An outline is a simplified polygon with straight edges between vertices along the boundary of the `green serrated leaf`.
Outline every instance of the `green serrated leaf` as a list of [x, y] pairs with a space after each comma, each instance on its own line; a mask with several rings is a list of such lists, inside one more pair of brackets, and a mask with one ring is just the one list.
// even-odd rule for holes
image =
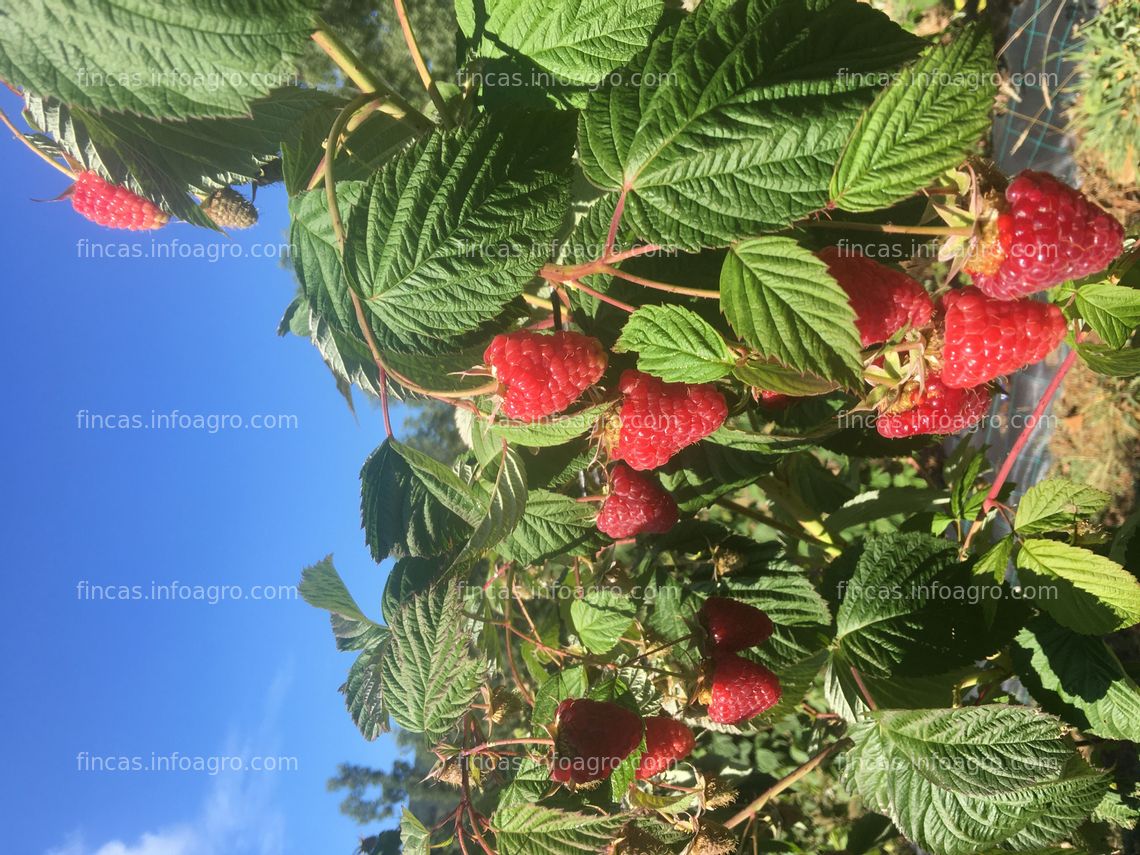
[[561, 84], [592, 86], [601, 82], [607, 74], [626, 63], [645, 47], [662, 10], [659, 0], [461, 0], [455, 1], [458, 22], [465, 36], [475, 42], [477, 55], [491, 58], [521, 54], [555, 75], [555, 80], [545, 82], [546, 87]]
[[430, 831], [405, 807], [401, 812], [400, 829], [402, 852], [411, 855], [429, 855], [431, 848]]
[[492, 826], [501, 855], [568, 855], [599, 852], [615, 837], [627, 819], [621, 815], [598, 815], [559, 810], [534, 804], [501, 807], [492, 817]]
[[393, 719], [403, 728], [424, 734], [428, 739], [436, 741], [443, 737], [468, 709], [478, 691], [484, 665], [469, 654], [470, 638], [462, 611], [461, 587], [453, 584], [442, 584], [408, 601], [390, 623], [390, 635], [381, 664], [381, 677], [385, 703]]
[[589, 550], [597, 539], [595, 521], [596, 509], [588, 503], [578, 502], [564, 495], [542, 490], [532, 490], [529, 495], [525, 511], [517, 526], [500, 546], [500, 552], [506, 558], [524, 565], [533, 565], [552, 558]]
[[393, 439], [388, 439], [387, 443], [395, 453], [401, 457], [430, 494], [451, 511], [472, 526], [480, 526], [486, 515], [486, 503], [471, 486], [462, 481], [452, 470], [428, 455]]
[[1098, 635], [1108, 633], [1140, 623], [1140, 581], [1118, 564], [1086, 549], [1051, 540], [1030, 539], [1023, 542], [1017, 556], [1017, 567], [1022, 571], [1024, 584], [1035, 586], [1035, 603], [1061, 624], [1079, 633]]
[[794, 397], [805, 397], [825, 394], [838, 388], [838, 384], [815, 376], [801, 373], [775, 362], [756, 360], [752, 360], [735, 366], [733, 375], [744, 383], [757, 389], [784, 394]]
[[362, 202], [347, 222], [345, 266], [374, 319], [380, 348], [412, 353], [456, 349], [483, 323], [495, 318], [551, 256], [552, 242], [569, 201], [572, 126], [566, 114], [485, 114], [465, 129], [434, 132], [393, 158], [367, 182]]
[[324, 560], [303, 570], [298, 592], [309, 605], [361, 621], [368, 620], [357, 604], [333, 565], [331, 556], [327, 556]]
[[584, 646], [593, 653], [602, 654], [608, 653], [617, 643], [632, 623], [636, 613], [636, 605], [629, 596], [603, 588], [589, 591], [584, 597], [576, 599], [570, 604], [570, 615], [575, 630]]
[[618, 352], [636, 352], [638, 356], [638, 369], [668, 382], [703, 383], [719, 379], [731, 371], [734, 363], [733, 355], [721, 336], [709, 323], [693, 312], [680, 306], [668, 304], [657, 306], [645, 306], [632, 313], [613, 349]]
[[470, 527], [438, 500], [394, 447], [392, 441], [385, 441], [370, 456], [361, 469], [361, 518], [367, 544], [375, 561], [380, 562], [391, 555], [427, 557], [441, 555], [451, 551], [461, 539], [468, 535]]
[[1110, 348], [1120, 349], [1127, 343], [1131, 335], [1140, 324], [1140, 290], [1111, 284], [1106, 282], [1086, 284], [1077, 290], [1075, 305], [1081, 316], [1101, 337]]
[[1107, 777], [1089, 767], [1061, 736], [1062, 724], [1056, 719], [1025, 708], [992, 705], [955, 709], [870, 712], [865, 720], [854, 723], [849, 730], [855, 744], [849, 754], [845, 774], [871, 809], [887, 814], [907, 838], [940, 855], [971, 855], [997, 845], [1016, 851], [1042, 847], [1059, 841], [1092, 812], [1107, 790]]
[[876, 99], [863, 115], [848, 142], [831, 181], [830, 196], [839, 208], [854, 212], [879, 210], [924, 188], [948, 169], [958, 166], [988, 128], [996, 89], [993, 81], [995, 74], [994, 49], [988, 28], [973, 23], [957, 35], [951, 43], [933, 45], [921, 59], [901, 73]]
[[853, 0], [740, 0], [734, 3], [703, 3], [674, 30], [660, 35], [618, 83], [591, 93], [579, 125], [579, 149], [586, 176], [602, 189], [627, 193], [624, 220], [634, 232], [652, 243], [692, 250], [705, 246], [721, 246], [763, 230], [780, 228], [826, 204], [828, 185], [836, 160], [877, 83], [868, 73], [887, 69], [915, 55], [923, 44], [876, 11]]
[[1013, 528], [1020, 534], [1038, 534], [1043, 532], [1072, 530], [1079, 521], [1097, 514], [1106, 508], [1112, 499], [1108, 494], [1094, 488], [1062, 479], [1048, 479], [1032, 486], [1021, 499], [1018, 505]]
[[855, 314], [844, 291], [830, 275], [824, 263], [789, 238], [765, 237], [744, 241], [734, 246], [725, 258], [720, 284], [722, 308], [734, 330], [759, 353], [803, 373], [811, 374], [849, 386], [857, 384], [862, 367], [860, 356], [861, 344], [855, 324]]
[[1122, 349], [1115, 349], [1106, 345], [1083, 343], [1076, 345], [1079, 355], [1089, 368], [1099, 374], [1116, 377], [1129, 377], [1140, 374], [1140, 347], [1126, 347]]
[[461, 566], [473, 559], [500, 542], [514, 531], [524, 514], [527, 503], [528, 492], [525, 467], [517, 452], [503, 444], [499, 457], [499, 462], [494, 483], [491, 489], [486, 514], [479, 522], [462, 552], [456, 558], [453, 566]]
[[1017, 636], [1013, 659], [1018, 674], [1026, 683], [1035, 700], [1047, 711], [1060, 716], [1083, 731], [1107, 738], [1140, 742], [1140, 687], [1126, 675], [1119, 661], [1101, 639], [1068, 631], [1046, 616], [1040, 616], [1029, 623]]
[[981, 581], [972, 574], [969, 566], [958, 561], [956, 547], [951, 542], [918, 533], [888, 535], [867, 539], [850, 580], [839, 583], [842, 600], [837, 613], [836, 648], [853, 667], [874, 676], [937, 674], [988, 655], [1000, 646], [1002, 639], [994, 635], [980, 603], [987, 599], [1006, 599], [1004, 589]]
[[517, 422], [498, 420], [491, 427], [491, 433], [499, 436], [513, 444], [531, 447], [547, 447], [561, 445], [583, 434], [592, 427], [596, 422], [613, 404], [607, 402], [588, 407], [573, 413], [540, 420], [533, 422]]
[[313, 29], [314, 4], [305, 0], [266, 0], [253, 4], [232, 1], [158, 4], [144, 0], [118, 0], [112, 5], [92, 0], [29, 0], [0, 10], [0, 77], [33, 93], [97, 111], [131, 113], [158, 118], [184, 119], [200, 116], [246, 116], [253, 101], [295, 77], [294, 60], [302, 51]]
[[366, 741], [372, 741], [389, 730], [389, 718], [381, 676], [381, 665], [386, 652], [386, 644], [367, 649], [360, 653], [350, 668], [345, 682], [340, 689], [351, 717]]

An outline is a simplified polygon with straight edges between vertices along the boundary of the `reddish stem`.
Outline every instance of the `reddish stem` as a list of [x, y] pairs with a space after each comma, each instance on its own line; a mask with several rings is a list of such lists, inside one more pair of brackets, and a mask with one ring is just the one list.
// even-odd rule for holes
[[[1018, 458], [1028, 443], [1038, 423], [1048, 408], [1063, 380], [1078, 358], [1078, 352], [1075, 346], [1062, 362], [1027, 420], [1025, 427], [1010, 450], [998, 472], [978, 514], [972, 522], [961, 548], [963, 554], [967, 551], [974, 538], [981, 529], [981, 523], [991, 510], [998, 505], [997, 499]], [[1076, 339], [1077, 344], [1081, 341], [1082, 336], [1078, 335]]]
[[567, 280], [565, 284], [569, 285], [580, 291], [614, 307], [631, 314], [636, 311], [636, 307], [618, 300], [581, 283], [575, 280]]
[[621, 190], [615, 206], [615, 210], [610, 223], [605, 246], [602, 254], [602, 258], [608, 258], [612, 253], [621, 219], [624, 211], [628, 190], [628, 186], [623, 186]]
[[1038, 423], [1045, 413], [1064, 378], [1078, 358], [1078, 352], [1074, 347], [1062, 362], [1027, 421], [1024, 429], [1011, 449], [997, 474], [983, 505], [984, 511], [988, 512], [995, 507], [997, 498], [1020, 454], [1028, 443]]

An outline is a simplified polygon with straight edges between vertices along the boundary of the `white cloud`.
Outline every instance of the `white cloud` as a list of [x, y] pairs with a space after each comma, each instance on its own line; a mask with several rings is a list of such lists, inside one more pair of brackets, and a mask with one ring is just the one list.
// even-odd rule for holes
[[[285, 816], [275, 803], [276, 775], [241, 772], [222, 772], [215, 777], [199, 812], [192, 820], [151, 832], [143, 832], [133, 844], [117, 839], [95, 846], [88, 846], [81, 831], [70, 835], [62, 846], [50, 850], [44, 855], [283, 855], [285, 848]], [[227, 741], [220, 755], [249, 757], [255, 754], [267, 756], [277, 753], [278, 729], [277, 720], [287, 693], [291, 668], [286, 667], [277, 673], [266, 693], [266, 703], [262, 718], [251, 737], [242, 738], [235, 733]]]

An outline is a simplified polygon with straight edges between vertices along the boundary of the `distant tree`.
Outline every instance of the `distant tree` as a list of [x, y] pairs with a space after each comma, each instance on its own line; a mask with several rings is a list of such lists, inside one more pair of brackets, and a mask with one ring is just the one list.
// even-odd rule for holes
[[407, 444], [439, 460], [450, 464], [453, 460], [468, 449], [460, 437], [454, 418], [455, 411], [452, 406], [438, 401], [430, 400], [409, 405], [410, 415], [404, 419], [400, 438]]
[[[400, 93], [416, 102], [425, 94], [410, 59], [391, 0], [325, 0], [320, 15], [366, 66], [374, 70]], [[455, 34], [457, 30], [453, 0], [414, 0], [408, 11], [421, 51], [437, 79], [453, 80], [456, 63]], [[299, 74], [306, 83], [326, 87], [339, 85], [341, 79], [335, 67], [315, 44], [311, 44], [298, 63]]]

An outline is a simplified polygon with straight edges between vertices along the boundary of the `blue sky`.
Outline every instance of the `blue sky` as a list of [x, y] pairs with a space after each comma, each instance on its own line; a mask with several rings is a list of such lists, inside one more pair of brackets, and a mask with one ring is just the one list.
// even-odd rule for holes
[[[323, 786], [339, 761], [385, 766], [393, 758], [391, 741], [363, 742], [336, 692], [352, 659], [335, 651], [326, 617], [296, 599], [253, 599], [254, 586], [294, 585], [302, 568], [330, 553], [364, 610], [376, 614], [385, 572], [370, 560], [359, 529], [357, 476], [361, 463], [383, 436], [380, 413], [358, 400], [358, 420], [345, 407], [315, 349], [300, 338], [275, 336], [276, 325], [295, 288], [276, 258], [251, 258], [253, 244], [275, 248], [286, 240], [285, 198], [279, 187], [259, 193], [260, 225], [232, 240], [178, 223], [146, 236], [103, 230], [77, 216], [67, 202], [35, 204], [63, 192], [68, 182], [4, 133], [0, 171], [6, 329], [1, 346], [8, 392], [1, 432], [7, 572], [0, 635], [5, 653], [0, 728], [6, 739], [0, 798], [5, 806], [4, 850], [21, 855], [265, 855], [351, 852], [360, 828], [338, 813], [338, 797]], [[278, 429], [169, 427], [99, 430], [100, 417], [175, 412], [188, 416], [283, 417]], [[172, 585], [228, 586], [226, 601], [89, 599], [99, 586]], [[295, 768], [273, 771], [93, 771], [91, 767], [136, 757], [145, 765], [178, 752], [177, 766], [233, 765], [232, 756]], [[79, 241], [137, 245], [148, 255], [152, 241], [179, 241], [178, 256], [228, 253], [229, 258], [95, 258]], [[14, 118], [20, 103], [5, 92], [0, 104]]]

